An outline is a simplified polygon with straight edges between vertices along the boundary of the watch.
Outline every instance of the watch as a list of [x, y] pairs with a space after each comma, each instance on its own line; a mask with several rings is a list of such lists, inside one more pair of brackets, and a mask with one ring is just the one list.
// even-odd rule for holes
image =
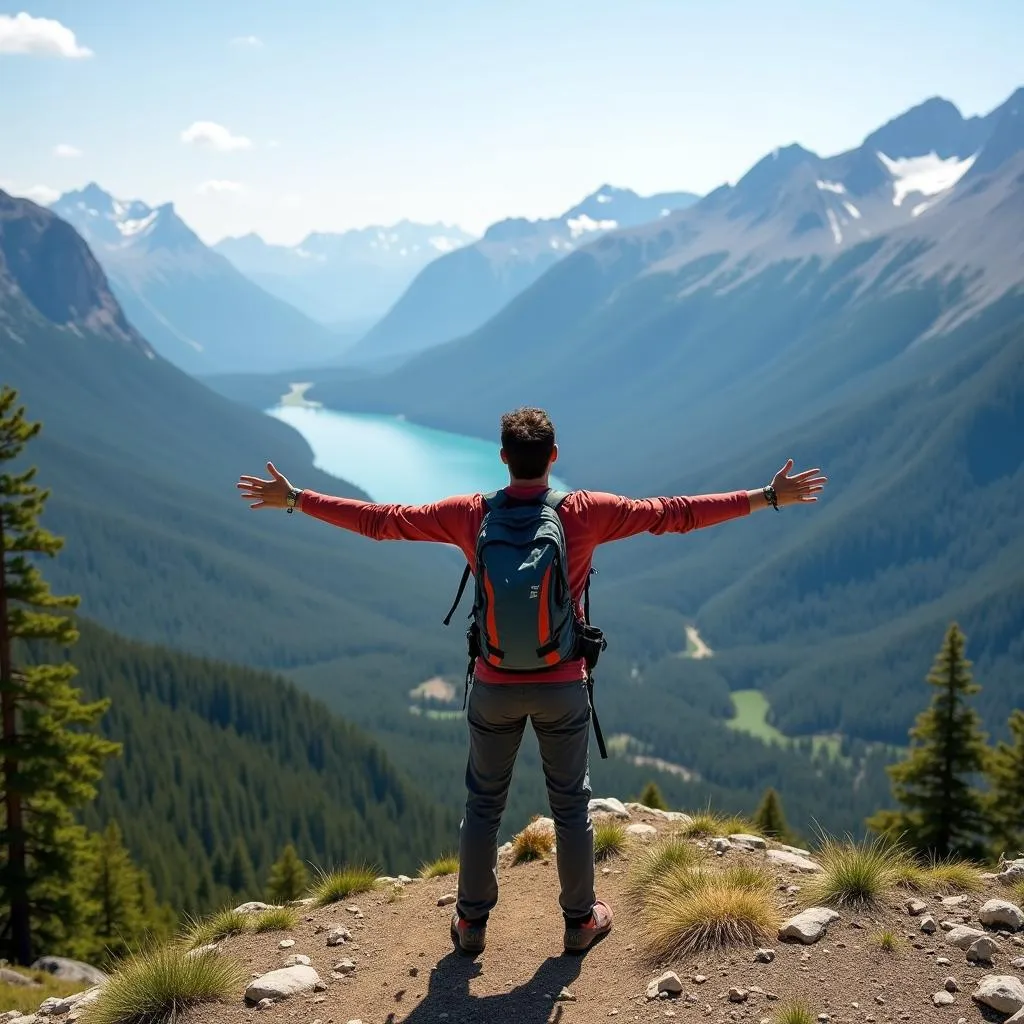
[[289, 514], [293, 513], [297, 505], [302, 492], [301, 488], [292, 487], [289, 491], [286, 497], [286, 510]]
[[774, 486], [770, 485], [766, 485], [762, 490], [766, 503], [770, 505], [778, 512], [779, 510], [777, 495]]

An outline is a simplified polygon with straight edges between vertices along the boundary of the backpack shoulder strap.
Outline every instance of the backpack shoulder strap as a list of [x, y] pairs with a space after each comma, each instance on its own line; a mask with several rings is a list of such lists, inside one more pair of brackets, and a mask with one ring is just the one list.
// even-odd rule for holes
[[[443, 621], [444, 626], [448, 626], [464, 594], [471, 572], [469, 564], [467, 564], [464, 569], [453, 604]], [[504, 493], [500, 491], [495, 491], [482, 496], [486, 512], [494, 508], [501, 508], [504, 504]]]
[[549, 489], [542, 498], [543, 503], [553, 510], [557, 510], [570, 494], [572, 492]]
[[486, 512], [490, 510], [503, 508], [507, 503], [507, 496], [503, 490], [496, 490], [482, 496]]

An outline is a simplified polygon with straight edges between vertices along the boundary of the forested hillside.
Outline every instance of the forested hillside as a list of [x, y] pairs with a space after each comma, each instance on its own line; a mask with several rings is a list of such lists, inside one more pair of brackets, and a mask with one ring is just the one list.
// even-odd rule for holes
[[415, 789], [379, 744], [279, 677], [128, 640], [82, 621], [80, 641], [68, 652], [79, 671], [76, 681], [88, 699], [109, 698], [112, 706], [100, 723], [101, 734], [123, 744], [123, 754], [108, 764], [96, 802], [85, 812], [85, 823], [98, 828], [111, 819], [119, 823], [135, 860], [147, 868], [159, 897], [181, 912], [207, 911], [228, 902], [263, 895], [269, 868], [286, 844], [293, 843], [302, 859], [324, 868], [348, 862], [376, 863], [381, 871], [405, 871], [452, 843], [459, 819]]

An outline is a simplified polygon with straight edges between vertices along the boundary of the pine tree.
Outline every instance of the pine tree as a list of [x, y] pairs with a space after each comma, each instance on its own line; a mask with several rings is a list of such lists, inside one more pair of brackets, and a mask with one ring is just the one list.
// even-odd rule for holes
[[[0, 903], [6, 916], [2, 929], [7, 959], [26, 964], [33, 960], [33, 933], [71, 935], [82, 913], [81, 893], [71, 881], [82, 843], [73, 823], [73, 811], [93, 799], [104, 761], [120, 749], [91, 731], [107, 708], [106, 701], [82, 703], [80, 691], [70, 685], [76, 671], [70, 663], [14, 665], [15, 643], [47, 642], [53, 647], [71, 645], [78, 637], [72, 621], [58, 611], [76, 607], [77, 598], [53, 596], [36, 563], [39, 556], [56, 556], [63, 542], [38, 525], [48, 494], [33, 483], [34, 468], [17, 473], [0, 472], [0, 711], [2, 715], [2, 761], [0, 777], [3, 793], [3, 817], [0, 843], [7, 854], [0, 868]], [[0, 392], [0, 465], [16, 458], [41, 427], [26, 421], [23, 408], [15, 405], [17, 393], [5, 385]]]
[[668, 810], [668, 806], [656, 782], [649, 781], [641, 794], [638, 802], [647, 807], [659, 810]]
[[1016, 709], [1009, 720], [1011, 742], [1000, 742], [991, 755], [988, 772], [991, 789], [986, 801], [987, 818], [995, 856], [1005, 852], [1009, 858], [1024, 850], [1024, 710]]
[[299, 858], [293, 845], [289, 843], [284, 848], [277, 861], [272, 865], [267, 882], [267, 895], [269, 900], [275, 903], [285, 903], [299, 898], [306, 889], [308, 876], [306, 867]]
[[941, 859], [950, 856], [983, 857], [984, 847], [981, 838], [985, 831], [982, 794], [972, 784], [985, 767], [989, 753], [976, 711], [967, 702], [981, 688], [971, 680], [970, 663], [964, 656], [965, 639], [955, 622], [950, 628], [927, 680], [936, 690], [929, 708], [919, 715], [910, 732], [910, 752], [904, 760], [888, 768], [893, 794], [902, 809], [877, 812], [866, 824], [876, 833], [902, 841], [920, 853]]
[[232, 893], [251, 897], [256, 895], [258, 891], [255, 873], [249, 851], [242, 837], [237, 836], [232, 844], [230, 857], [226, 865], [225, 883]]
[[774, 788], [769, 787], [764, 793], [758, 808], [753, 818], [754, 823], [764, 837], [787, 842], [793, 837], [784, 815], [781, 799]]
[[96, 944], [96, 953], [105, 953], [110, 959], [116, 959], [137, 946], [157, 921], [147, 921], [143, 903], [145, 876], [134, 864], [123, 842], [121, 830], [112, 820], [102, 832], [90, 838], [89, 890], [95, 903], [92, 926]]

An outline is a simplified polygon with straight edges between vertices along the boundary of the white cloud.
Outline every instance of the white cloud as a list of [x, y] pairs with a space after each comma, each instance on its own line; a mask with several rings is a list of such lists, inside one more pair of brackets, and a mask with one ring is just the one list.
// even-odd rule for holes
[[53, 152], [55, 157], [69, 159], [76, 158], [82, 156], [82, 151], [77, 147], [70, 144], [62, 143], [55, 146]]
[[209, 121], [196, 121], [181, 133], [181, 141], [186, 144], [212, 149], [221, 152], [228, 152], [251, 148], [252, 144], [251, 140], [244, 136], [234, 135], [225, 126]]
[[263, 41], [258, 37], [254, 35], [236, 36], [229, 40], [229, 45], [239, 48], [261, 49], [264, 45]]
[[216, 179], [203, 182], [196, 188], [197, 193], [203, 196], [209, 196], [225, 194], [241, 194], [244, 190], [244, 186], [239, 182], [228, 180], [219, 180]]
[[40, 205], [46, 206], [54, 202], [61, 195], [58, 190], [43, 184], [38, 184], [28, 188], [16, 190], [17, 194], [34, 202]]
[[52, 56], [75, 59], [91, 57], [94, 52], [78, 43], [74, 32], [57, 20], [32, 16], [24, 12], [13, 15], [0, 14], [0, 54], [15, 54], [39, 56]]
[[303, 197], [297, 193], [284, 193], [279, 200], [279, 204], [282, 209], [293, 210], [300, 208], [303, 204]]

